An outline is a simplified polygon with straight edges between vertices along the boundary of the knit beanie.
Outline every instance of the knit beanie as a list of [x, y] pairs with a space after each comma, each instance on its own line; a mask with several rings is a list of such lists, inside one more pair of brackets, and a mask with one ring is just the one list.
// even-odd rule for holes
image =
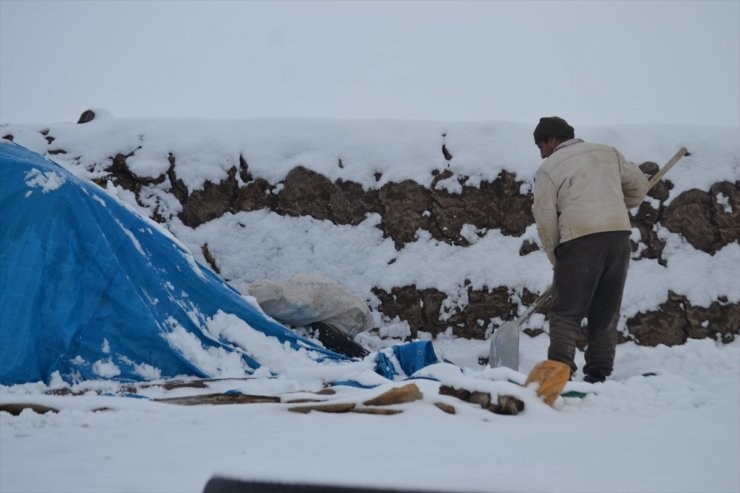
[[567, 123], [564, 119], [556, 116], [549, 117], [544, 117], [540, 118], [539, 122], [534, 131], [534, 136], [535, 144], [550, 138], [561, 138], [570, 139], [574, 138], [574, 128]]

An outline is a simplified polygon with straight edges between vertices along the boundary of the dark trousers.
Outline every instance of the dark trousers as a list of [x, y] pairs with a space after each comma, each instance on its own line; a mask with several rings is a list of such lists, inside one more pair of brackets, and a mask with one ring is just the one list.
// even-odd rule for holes
[[574, 361], [576, 342], [583, 318], [587, 318], [588, 345], [585, 355], [584, 374], [601, 377], [606, 377], [612, 373], [617, 339], [617, 327], [623, 291], [628, 269], [631, 251], [628, 232], [619, 231], [594, 234], [574, 239], [558, 246], [555, 251], [556, 259], [553, 284], [554, 294], [549, 312], [550, 338], [548, 358], [568, 364], [574, 373], [577, 368]]

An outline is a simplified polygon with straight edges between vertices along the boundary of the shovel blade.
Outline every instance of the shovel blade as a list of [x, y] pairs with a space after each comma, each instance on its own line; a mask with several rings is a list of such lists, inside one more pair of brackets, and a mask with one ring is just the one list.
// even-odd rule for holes
[[501, 367], [507, 367], [518, 372], [519, 362], [519, 328], [516, 321], [509, 321], [494, 330], [491, 341], [489, 360], [489, 365], [494, 368]]

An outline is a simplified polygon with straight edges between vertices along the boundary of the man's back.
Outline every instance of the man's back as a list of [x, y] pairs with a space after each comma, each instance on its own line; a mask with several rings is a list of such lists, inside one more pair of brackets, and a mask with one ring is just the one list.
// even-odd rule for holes
[[647, 181], [638, 167], [626, 162], [616, 149], [608, 146], [583, 142], [579, 139], [572, 139], [561, 144], [552, 155], [543, 162], [537, 174], [534, 210], [536, 218], [545, 209], [554, 207], [559, 239], [555, 245], [590, 234], [611, 231], [630, 231], [631, 227], [627, 208], [640, 203]]

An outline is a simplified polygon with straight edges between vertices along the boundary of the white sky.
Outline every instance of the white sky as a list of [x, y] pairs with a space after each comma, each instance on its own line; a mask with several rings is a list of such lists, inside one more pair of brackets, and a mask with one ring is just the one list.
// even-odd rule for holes
[[634, 123], [663, 123], [740, 126], [740, 1], [498, 1], [456, 2], [434, 1], [271, 1], [68, 1], [0, 0], [0, 123], [76, 121], [83, 109], [102, 106], [118, 117], [194, 117], [217, 118], [288, 117], [387, 118], [451, 121], [483, 120], [534, 122], [542, 115], [560, 114], [575, 125]]

